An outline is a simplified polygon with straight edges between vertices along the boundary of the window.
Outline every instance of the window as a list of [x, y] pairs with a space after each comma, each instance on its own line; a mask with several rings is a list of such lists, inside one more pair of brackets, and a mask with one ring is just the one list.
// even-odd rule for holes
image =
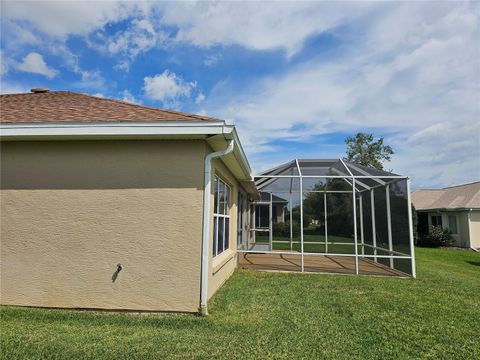
[[229, 248], [229, 226], [230, 218], [229, 214], [230, 200], [230, 187], [223, 181], [219, 178], [215, 176], [214, 189], [214, 233], [213, 256], [216, 256], [220, 254], [225, 250]]
[[433, 226], [437, 226], [442, 228], [443, 227], [442, 220], [442, 216], [440, 215], [432, 215], [431, 218], [431, 225]]
[[449, 215], [448, 217], [449, 229], [452, 234], [458, 234], [457, 223], [457, 216], [453, 215]]

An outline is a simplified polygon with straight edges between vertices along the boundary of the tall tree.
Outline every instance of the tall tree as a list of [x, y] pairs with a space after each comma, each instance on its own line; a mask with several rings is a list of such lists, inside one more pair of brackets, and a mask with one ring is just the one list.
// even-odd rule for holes
[[346, 158], [344, 159], [361, 165], [368, 166], [383, 170], [383, 161], [391, 161], [391, 157], [394, 153], [393, 149], [388, 145], [384, 145], [384, 138], [382, 137], [375, 141], [372, 134], [358, 133], [353, 137], [347, 137], [345, 141], [347, 145]]

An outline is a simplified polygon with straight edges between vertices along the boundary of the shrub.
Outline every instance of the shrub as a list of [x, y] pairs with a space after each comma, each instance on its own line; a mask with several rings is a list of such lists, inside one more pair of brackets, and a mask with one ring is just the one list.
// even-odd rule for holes
[[[285, 222], [273, 223], [273, 234], [274, 236], [283, 237], [290, 237], [290, 222], [289, 221]], [[300, 235], [300, 223], [296, 221], [292, 221], [292, 228], [293, 236], [296, 237]]]
[[429, 233], [419, 238], [418, 242], [418, 246], [431, 247], [450, 246], [454, 240], [451, 234], [448, 229], [443, 229], [438, 226], [429, 226]]

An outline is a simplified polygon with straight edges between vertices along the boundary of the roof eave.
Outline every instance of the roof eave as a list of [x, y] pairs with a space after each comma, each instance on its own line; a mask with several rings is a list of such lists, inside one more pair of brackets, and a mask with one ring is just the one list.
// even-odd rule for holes
[[416, 208], [416, 211], [419, 212], [430, 212], [443, 211], [447, 212], [452, 211], [465, 211], [476, 210], [474, 211], [480, 210], [480, 208], [478, 207], [460, 207], [456, 208]]
[[[251, 169], [235, 128], [233, 125], [226, 125], [224, 121], [154, 121], [134, 122], [130, 121], [116, 122], [97, 121], [87, 122], [27, 123], [0, 123], [0, 141], [59, 140], [67, 141], [74, 140], [155, 139], [173, 138], [178, 139], [208, 139], [218, 136], [226, 141], [234, 139], [235, 147], [232, 153], [242, 170], [241, 180], [251, 180]], [[226, 145], [221, 144], [224, 148]]]
[[87, 138], [91, 139], [96, 138], [125, 138], [160, 137], [168, 135], [212, 135], [224, 133], [225, 123], [216, 121], [211, 122], [205, 121], [155, 121], [133, 122], [129, 121], [119, 122], [95, 122], [90, 122], [24, 123], [0, 123], [0, 139], [4, 141], [13, 140], [33, 140], [52, 139], [65, 140]]
[[245, 152], [239, 139], [235, 126], [231, 125], [224, 125], [222, 136], [216, 136], [210, 137], [207, 141], [214, 151], [218, 151], [223, 149], [226, 147], [229, 140], [234, 140], [234, 149], [232, 153], [222, 158], [222, 160], [225, 164], [230, 159], [234, 158], [236, 162], [240, 165], [241, 170], [235, 174], [238, 180], [243, 181], [248, 181], [253, 180], [251, 173], [251, 168], [247, 158]]

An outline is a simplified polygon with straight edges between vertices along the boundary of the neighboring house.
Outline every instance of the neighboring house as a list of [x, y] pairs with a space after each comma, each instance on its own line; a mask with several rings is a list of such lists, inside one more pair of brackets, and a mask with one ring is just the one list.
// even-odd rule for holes
[[265, 192], [260, 192], [260, 197], [259, 201], [255, 202], [255, 206], [253, 210], [254, 214], [255, 224], [255, 228], [269, 228], [270, 215], [270, 204], [272, 204], [272, 223], [280, 223], [285, 222], [285, 217], [286, 209], [288, 202], [287, 200], [276, 195]]
[[206, 310], [207, 301], [231, 274], [236, 266], [236, 236], [238, 227], [239, 239], [249, 226], [237, 226], [237, 206], [240, 198], [244, 212], [246, 200], [258, 197], [251, 175], [251, 170], [234, 127], [214, 118], [164, 110], [70, 92], [37, 89], [30, 94], [0, 95], [1, 140], [1, 304], [27, 306], [193, 312]]
[[480, 182], [468, 184], [449, 187], [442, 189], [417, 190], [412, 193], [412, 202], [417, 211], [418, 217], [418, 230], [419, 234], [427, 234], [430, 225], [439, 226], [450, 231], [455, 241], [455, 245], [465, 247], [480, 248]]

